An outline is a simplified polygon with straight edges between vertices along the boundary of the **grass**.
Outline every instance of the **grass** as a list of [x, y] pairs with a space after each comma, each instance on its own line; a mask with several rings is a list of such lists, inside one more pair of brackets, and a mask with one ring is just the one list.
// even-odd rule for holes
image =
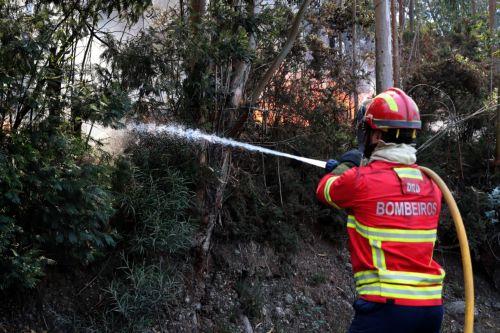
[[327, 277], [325, 274], [320, 272], [321, 273], [316, 273], [311, 276], [308, 280], [308, 284], [312, 286], [318, 286], [327, 282]]
[[124, 257], [124, 266], [120, 269], [123, 275], [114, 279], [106, 290], [113, 306], [111, 312], [123, 320], [125, 327], [128, 327], [134, 331], [140, 331], [147, 327], [150, 327], [162, 321], [169, 312], [177, 299], [182, 289], [181, 285], [176, 278], [175, 274], [158, 264], [153, 264], [139, 265], [131, 263]]

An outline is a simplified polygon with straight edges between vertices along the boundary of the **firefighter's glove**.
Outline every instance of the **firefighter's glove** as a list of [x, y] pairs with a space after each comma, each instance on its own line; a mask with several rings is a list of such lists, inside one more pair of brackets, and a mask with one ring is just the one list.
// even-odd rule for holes
[[329, 173], [333, 171], [339, 164], [339, 162], [337, 160], [333, 159], [329, 159], [326, 164], [325, 169], [326, 172]]
[[362, 155], [362, 153], [357, 149], [353, 149], [343, 154], [340, 158], [338, 163], [340, 164], [345, 163], [347, 162], [359, 167], [361, 163]]

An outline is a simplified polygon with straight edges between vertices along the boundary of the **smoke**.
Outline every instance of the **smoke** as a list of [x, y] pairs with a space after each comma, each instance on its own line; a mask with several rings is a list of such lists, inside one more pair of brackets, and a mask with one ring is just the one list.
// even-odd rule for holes
[[270, 149], [257, 146], [210, 134], [204, 133], [197, 129], [190, 129], [177, 124], [160, 125], [150, 124], [136, 124], [131, 126], [134, 131], [146, 133], [159, 134], [166, 134], [172, 137], [183, 139], [187, 141], [197, 143], [204, 142], [243, 149], [254, 152], [259, 152], [271, 155], [283, 157], [292, 159], [316, 166], [321, 168], [325, 168], [326, 162], [318, 160], [297, 156], [291, 154], [275, 151]]

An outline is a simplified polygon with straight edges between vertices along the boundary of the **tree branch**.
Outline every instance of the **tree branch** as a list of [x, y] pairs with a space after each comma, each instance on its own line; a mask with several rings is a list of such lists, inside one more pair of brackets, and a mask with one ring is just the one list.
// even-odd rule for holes
[[295, 16], [288, 34], [287, 39], [281, 51], [275, 59], [269, 68], [264, 75], [264, 76], [252, 93], [249, 103], [252, 106], [257, 103], [260, 96], [269, 82], [272, 78], [292, 48], [295, 41], [298, 35], [300, 26], [301, 23], [306, 11], [312, 0], [304, 0], [299, 10]]
[[270, 66], [254, 90], [246, 105], [239, 109], [243, 111], [229, 132], [229, 136], [234, 137], [238, 135], [249, 116], [251, 111], [257, 102], [260, 96], [292, 48], [295, 41], [298, 35], [300, 26], [306, 11], [312, 0], [304, 0], [294, 18], [285, 43], [282, 49]]

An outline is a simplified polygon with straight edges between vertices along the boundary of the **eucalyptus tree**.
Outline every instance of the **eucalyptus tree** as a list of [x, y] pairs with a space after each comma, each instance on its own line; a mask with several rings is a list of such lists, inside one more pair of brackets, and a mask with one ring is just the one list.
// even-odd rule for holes
[[393, 77], [393, 64], [391, 38], [391, 24], [389, 0], [374, 0], [375, 4], [375, 22], [376, 54], [376, 86], [377, 94], [392, 86], [394, 84]]

